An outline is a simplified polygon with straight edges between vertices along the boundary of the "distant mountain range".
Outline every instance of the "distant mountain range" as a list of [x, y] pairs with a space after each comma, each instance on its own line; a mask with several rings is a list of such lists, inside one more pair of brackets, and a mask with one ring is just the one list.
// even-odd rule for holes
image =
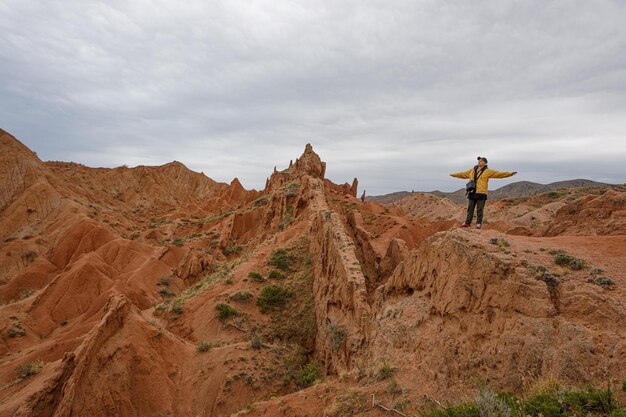
[[[489, 192], [489, 200], [497, 200], [513, 197], [520, 197], [560, 189], [582, 188], [596, 186], [607, 186], [611, 184], [608, 184], [585, 179], [574, 179], [570, 180], [560, 181], [547, 184], [543, 184], [526, 181], [515, 182], [496, 189]], [[411, 194], [411, 192], [405, 191], [400, 191], [378, 196], [371, 196], [367, 197], [367, 201], [376, 201], [382, 204], [389, 204], [399, 200]], [[437, 190], [430, 192], [435, 195], [447, 198], [455, 202], [460, 203], [466, 202], [465, 189], [460, 189], [453, 192], [444, 192]]]

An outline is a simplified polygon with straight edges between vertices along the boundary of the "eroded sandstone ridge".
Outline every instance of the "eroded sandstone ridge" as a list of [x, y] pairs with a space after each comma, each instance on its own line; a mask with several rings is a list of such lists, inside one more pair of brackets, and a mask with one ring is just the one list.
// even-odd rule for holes
[[90, 168], [76, 163], [44, 162], [8, 133], [0, 130], [0, 355], [0, 416], [175, 416], [284, 415], [293, 416], [386, 415], [363, 399], [373, 394], [382, 402], [401, 404], [406, 413], [415, 413], [428, 401], [449, 402], [474, 393], [479, 380], [496, 390], [521, 391], [530, 381], [551, 376], [575, 385], [600, 385], [626, 379], [626, 189], [616, 186], [553, 192], [490, 203], [487, 215], [490, 222], [482, 231], [455, 228], [464, 206], [431, 194], [413, 193], [389, 206], [357, 199], [358, 179], [338, 185], [326, 178], [326, 165], [310, 146], [284, 170], [274, 170], [262, 191], [246, 190], [236, 178], [229, 184], [219, 183], [176, 162], [157, 167]]

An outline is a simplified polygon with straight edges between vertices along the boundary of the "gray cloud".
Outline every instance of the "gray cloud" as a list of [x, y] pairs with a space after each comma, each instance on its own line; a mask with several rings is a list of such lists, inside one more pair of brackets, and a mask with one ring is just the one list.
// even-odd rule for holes
[[446, 174], [471, 167], [477, 154], [489, 156], [492, 168], [521, 171], [515, 179], [545, 182], [582, 177], [622, 184], [626, 147], [626, 27], [621, 23], [626, 7], [621, 1], [429, 1], [407, 2], [357, 1], [165, 1], [0, 0], [0, 79], [0, 124], [48, 160], [72, 160], [95, 166], [159, 164], [177, 160], [222, 182], [238, 176], [246, 187], [261, 188], [275, 165], [282, 167], [300, 154], [309, 141], [328, 164], [328, 177], [339, 183], [357, 176], [370, 195], [398, 190], [458, 189], [462, 184]]

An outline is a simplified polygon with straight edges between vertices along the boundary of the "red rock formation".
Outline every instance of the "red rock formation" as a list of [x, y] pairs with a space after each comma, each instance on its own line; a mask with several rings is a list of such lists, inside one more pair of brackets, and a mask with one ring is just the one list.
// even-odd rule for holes
[[[495, 233], [466, 233], [460, 230], [436, 235], [426, 241], [401, 264], [381, 290], [377, 308], [377, 322], [371, 339], [372, 354], [377, 357], [386, 357], [412, 380], [432, 395], [454, 395], [465, 391], [464, 383], [475, 375], [481, 375], [490, 385], [500, 389], [519, 391], [528, 375], [550, 375], [571, 383], [587, 383], [600, 384], [608, 369], [621, 375], [626, 372], [625, 363], [620, 359], [626, 352], [626, 342], [618, 335], [626, 333], [626, 310], [623, 301], [595, 285], [586, 284], [585, 275], [563, 279], [557, 284], [551, 284], [539, 279], [534, 271], [489, 243], [489, 239], [497, 237]], [[616, 317], [618, 328], [599, 329], [595, 324], [607, 317]], [[410, 366], [400, 366], [408, 362]]]
[[[624, 190], [616, 189], [600, 195], [576, 191], [583, 199], [542, 197], [489, 204], [493, 230], [451, 230], [464, 207], [439, 198], [416, 193], [390, 206], [356, 200], [358, 181], [338, 185], [324, 178], [326, 166], [310, 145], [286, 170], [273, 172], [262, 192], [246, 191], [236, 178], [229, 184], [218, 183], [175, 162], [158, 167], [96, 169], [73, 163], [44, 162], [6, 132], [0, 132], [0, 298], [6, 302], [0, 306], [0, 383], [3, 387], [0, 416], [229, 415], [257, 401], [250, 415], [278, 415], [282, 414], [341, 415], [332, 410], [341, 390], [357, 387], [362, 374], [371, 375], [382, 360], [395, 369], [395, 380], [405, 396], [454, 399], [465, 393], [477, 374], [495, 389], [519, 390], [528, 375], [554, 375], [573, 383], [604, 384], [606, 368], [617, 378], [626, 379], [624, 340], [626, 271], [623, 264], [624, 230]], [[293, 309], [261, 312], [256, 302], [268, 284], [290, 286], [291, 296], [309, 291], [311, 299]], [[303, 351], [326, 372], [326, 384], [293, 393], [297, 376], [305, 364], [294, 360]], [[282, 325], [297, 333], [304, 322], [291, 322], [304, 314], [315, 327], [307, 333], [312, 344], [293, 346], [273, 333]], [[300, 244], [300, 268], [275, 271], [268, 261], [275, 250], [295, 247]], [[585, 260], [585, 268], [578, 270], [553, 264], [557, 249]], [[41, 372], [24, 379], [16, 379], [15, 367], [43, 360]], [[587, 280], [601, 268], [614, 284], [603, 287]], [[238, 313], [220, 321], [217, 306], [228, 302]], [[358, 388], [385, 396], [387, 381]], [[503, 236], [509, 246], [489, 243]], [[207, 353], [197, 350], [201, 341], [207, 342]], [[550, 276], [540, 275], [544, 264]]]
[[544, 233], [545, 236], [555, 236], [563, 234], [613, 235], [626, 235], [626, 192], [609, 190], [600, 196], [590, 195], [567, 204], [556, 211], [556, 216], [547, 227]]
[[351, 195], [354, 197], [358, 196], [357, 195], [358, 189], [358, 179], [356, 178], [355, 177], [350, 188]]

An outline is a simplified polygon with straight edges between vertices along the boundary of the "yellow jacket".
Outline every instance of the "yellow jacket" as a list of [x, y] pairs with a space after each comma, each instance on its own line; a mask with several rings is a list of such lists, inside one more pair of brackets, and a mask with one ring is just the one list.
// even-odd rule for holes
[[[485, 168], [483, 173], [479, 175], [478, 180], [476, 186], [476, 194], [488, 194], [488, 184], [489, 178], [506, 178], [512, 176], [513, 172], [497, 171], [487, 168]], [[450, 174], [451, 176], [459, 178], [464, 179], [474, 180], [474, 168], [472, 168], [467, 171], [463, 172], [459, 172]]]

